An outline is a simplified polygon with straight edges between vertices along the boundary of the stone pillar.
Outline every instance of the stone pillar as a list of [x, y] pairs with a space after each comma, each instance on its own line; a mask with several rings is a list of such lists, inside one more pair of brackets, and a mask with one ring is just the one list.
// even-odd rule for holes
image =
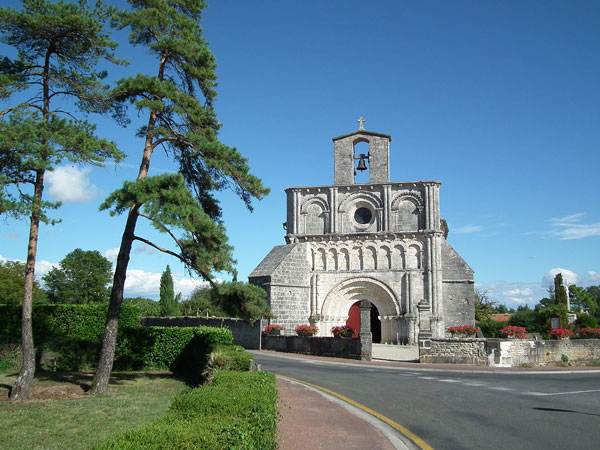
[[372, 344], [371, 321], [371, 303], [367, 300], [363, 300], [359, 302], [360, 314], [360, 328], [359, 337], [361, 345], [361, 360], [372, 361]]

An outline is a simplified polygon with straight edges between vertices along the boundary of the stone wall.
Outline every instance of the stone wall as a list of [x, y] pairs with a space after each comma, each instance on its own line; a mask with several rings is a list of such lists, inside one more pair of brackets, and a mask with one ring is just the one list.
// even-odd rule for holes
[[254, 325], [250, 325], [240, 319], [228, 318], [218, 318], [212, 317], [208, 318], [202, 317], [193, 317], [187, 316], [185, 317], [146, 317], [141, 319], [141, 326], [179, 327], [197, 327], [201, 326], [218, 327], [225, 327], [231, 330], [234, 340], [234, 344], [239, 345], [247, 349], [261, 349], [261, 332], [265, 325], [264, 321], [256, 321]]
[[272, 350], [280, 352], [306, 354], [320, 356], [336, 357], [360, 360], [362, 347], [359, 339], [344, 339], [329, 337], [311, 337], [289, 336], [275, 336], [263, 334], [262, 345], [262, 350]]
[[472, 338], [466, 338], [462, 339], [456, 338], [445, 338], [441, 339], [427, 339], [419, 340], [419, 359], [421, 363], [467, 364], [470, 365], [487, 365], [486, 343], [486, 339]]
[[583, 365], [600, 361], [600, 339], [543, 340], [499, 339], [455, 338], [436, 339], [424, 338], [419, 340], [419, 357], [421, 363], [433, 363], [487, 365], [501, 367], [534, 366], [541, 366], [571, 363], [575, 365]]
[[540, 366], [570, 363], [577, 365], [584, 365], [593, 361], [600, 361], [600, 339], [539, 340], [488, 339], [487, 350], [489, 365], [502, 367], [529, 366]]

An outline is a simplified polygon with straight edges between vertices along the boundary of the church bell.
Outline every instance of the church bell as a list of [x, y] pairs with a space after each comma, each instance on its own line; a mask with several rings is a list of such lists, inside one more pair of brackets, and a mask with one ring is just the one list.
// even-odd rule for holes
[[369, 157], [368, 156], [364, 154], [360, 154], [356, 159], [360, 159], [356, 168], [358, 171], [362, 171], [367, 170], [365, 159]]

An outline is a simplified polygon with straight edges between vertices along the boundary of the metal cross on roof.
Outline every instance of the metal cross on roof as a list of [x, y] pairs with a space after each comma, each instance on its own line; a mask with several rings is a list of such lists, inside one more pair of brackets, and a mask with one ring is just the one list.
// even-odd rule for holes
[[361, 117], [356, 121], [359, 122], [359, 129], [362, 130], [364, 129], [364, 125], [365, 119], [364, 119]]

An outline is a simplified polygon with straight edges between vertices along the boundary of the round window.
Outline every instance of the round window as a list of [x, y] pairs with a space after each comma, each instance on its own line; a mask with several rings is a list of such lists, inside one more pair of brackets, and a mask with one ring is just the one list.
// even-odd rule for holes
[[359, 224], [366, 224], [370, 223], [372, 218], [372, 214], [370, 210], [368, 208], [364, 207], [359, 207], [355, 212], [354, 217], [355, 221]]

